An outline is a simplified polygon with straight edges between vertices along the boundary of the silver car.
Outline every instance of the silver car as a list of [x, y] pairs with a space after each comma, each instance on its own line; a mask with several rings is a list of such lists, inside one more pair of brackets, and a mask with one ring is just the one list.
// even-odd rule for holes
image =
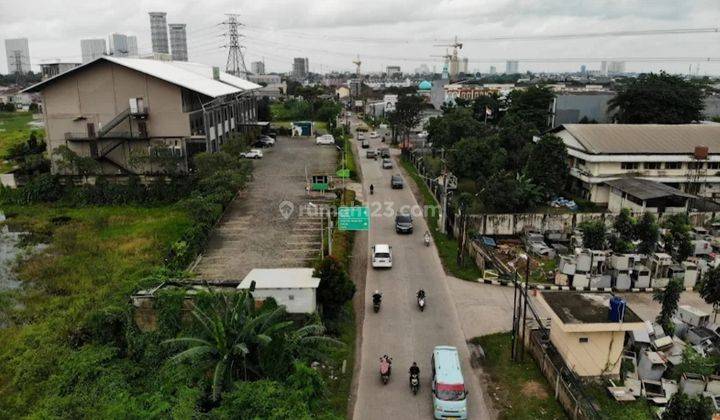
[[393, 168], [393, 164], [391, 160], [389, 159], [383, 159], [382, 162], [382, 168], [385, 169], [391, 169]]

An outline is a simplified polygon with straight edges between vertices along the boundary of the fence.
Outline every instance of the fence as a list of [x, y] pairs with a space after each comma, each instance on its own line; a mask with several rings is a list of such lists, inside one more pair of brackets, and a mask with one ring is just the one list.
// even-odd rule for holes
[[575, 420], [581, 420], [598, 419], [602, 418], [600, 414], [594, 408], [591, 402], [582, 393], [582, 386], [567, 369], [563, 364], [558, 368], [542, 342], [542, 332], [539, 330], [534, 330], [529, 333], [527, 350], [533, 357], [536, 361], [546, 379], [553, 389], [555, 398], [562, 406], [570, 417]]

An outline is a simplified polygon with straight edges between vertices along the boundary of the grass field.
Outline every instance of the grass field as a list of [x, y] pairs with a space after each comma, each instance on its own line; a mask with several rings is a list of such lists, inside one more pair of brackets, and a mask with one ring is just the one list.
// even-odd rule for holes
[[481, 346], [485, 354], [483, 368], [490, 378], [489, 389], [500, 419], [563, 419], [567, 418], [560, 404], [554, 399], [554, 395], [548, 383], [532, 357], [527, 354], [523, 362], [516, 363], [510, 360], [511, 342], [510, 333], [500, 333], [471, 339], [473, 343]]
[[4, 112], [0, 112], [0, 173], [5, 172], [11, 168], [3, 162], [8, 151], [12, 147], [27, 140], [32, 130], [36, 131], [39, 138], [44, 137], [44, 131], [41, 129], [34, 129], [27, 124], [33, 120], [32, 113], [28, 112], [14, 112], [8, 113]]
[[422, 196], [423, 204], [430, 207], [427, 213], [427, 221], [436, 246], [444, 267], [452, 275], [458, 278], [471, 281], [476, 281], [480, 278], [482, 274], [475, 264], [467, 259], [463, 265], [459, 265], [457, 260], [458, 250], [458, 240], [448, 238], [445, 234], [441, 233], [438, 225], [439, 219], [439, 205], [411, 162], [405, 159], [400, 160], [403, 167], [409, 174], [418, 187]]

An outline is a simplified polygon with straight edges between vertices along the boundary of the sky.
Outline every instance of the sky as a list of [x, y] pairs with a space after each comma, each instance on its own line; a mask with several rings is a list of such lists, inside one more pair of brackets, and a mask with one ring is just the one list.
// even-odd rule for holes
[[[463, 45], [459, 56], [468, 58], [470, 71], [488, 72], [492, 64], [501, 72], [505, 70], [505, 60], [520, 59], [519, 71], [577, 71], [582, 63], [590, 70], [599, 69], [601, 59], [627, 58], [626, 70], [640, 72], [665, 70], [670, 72], [720, 75], [720, 32], [645, 36], [612, 36], [566, 39], [487, 40], [498, 37], [532, 37], [563, 34], [690, 28], [720, 28], [720, 0], [370, 0], [195, 0], [0, 0], [0, 39], [23, 37], [29, 38], [31, 63], [34, 69], [47, 60], [80, 61], [80, 39], [105, 37], [114, 32], [137, 35], [140, 53], [151, 52], [149, 11], [166, 11], [168, 23], [187, 23], [189, 60], [224, 67], [227, 59], [225, 32], [226, 13], [239, 13], [247, 69], [252, 61], [265, 60], [267, 71], [290, 72], [293, 57], [308, 57], [311, 72], [354, 70], [353, 60], [359, 55], [363, 72], [379, 72], [389, 65], [398, 65], [409, 73], [422, 64], [441, 72], [447, 44], [456, 36]], [[0, 72], [7, 73], [5, 42], [0, 44]], [[645, 62], [647, 58], [674, 59], [670, 62]]]

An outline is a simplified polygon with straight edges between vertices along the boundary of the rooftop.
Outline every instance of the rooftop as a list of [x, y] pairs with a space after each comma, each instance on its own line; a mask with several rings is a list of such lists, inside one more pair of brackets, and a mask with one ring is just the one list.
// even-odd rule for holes
[[319, 278], [313, 277], [313, 268], [283, 268], [257, 269], [257, 268], [250, 271], [238, 286], [238, 289], [249, 289], [252, 281], [255, 281], [255, 289], [285, 288], [317, 288], [320, 282]]
[[639, 178], [621, 178], [616, 180], [606, 181], [608, 185], [635, 197], [641, 200], [648, 200], [658, 198], [673, 196], [686, 197], [690, 198], [694, 196], [680, 190], [661, 183]]
[[643, 124], [564, 124], [551, 131], [560, 134], [564, 129], [577, 141], [578, 145], [568, 145], [592, 154], [693, 154], [696, 146], [707, 146], [710, 153], [720, 153], [720, 125], [689, 124], [673, 125]]
[[61, 74], [27, 88], [24, 92], [37, 92], [54, 82], [101, 62], [108, 62], [123, 66], [213, 98], [228, 95], [238, 94], [260, 88], [261, 86], [243, 79], [221, 71], [219, 73], [219, 80], [214, 79], [212, 66], [198, 63], [175, 61], [165, 61], [137, 58], [124, 58], [104, 56], [83, 65], [76, 67]]
[[[607, 324], [612, 323], [609, 318], [609, 300], [614, 295], [607, 293], [554, 292], [544, 292], [540, 294], [549, 307], [558, 317], [564, 324]], [[641, 323], [642, 321], [630, 308], [626, 306], [623, 323]]]

